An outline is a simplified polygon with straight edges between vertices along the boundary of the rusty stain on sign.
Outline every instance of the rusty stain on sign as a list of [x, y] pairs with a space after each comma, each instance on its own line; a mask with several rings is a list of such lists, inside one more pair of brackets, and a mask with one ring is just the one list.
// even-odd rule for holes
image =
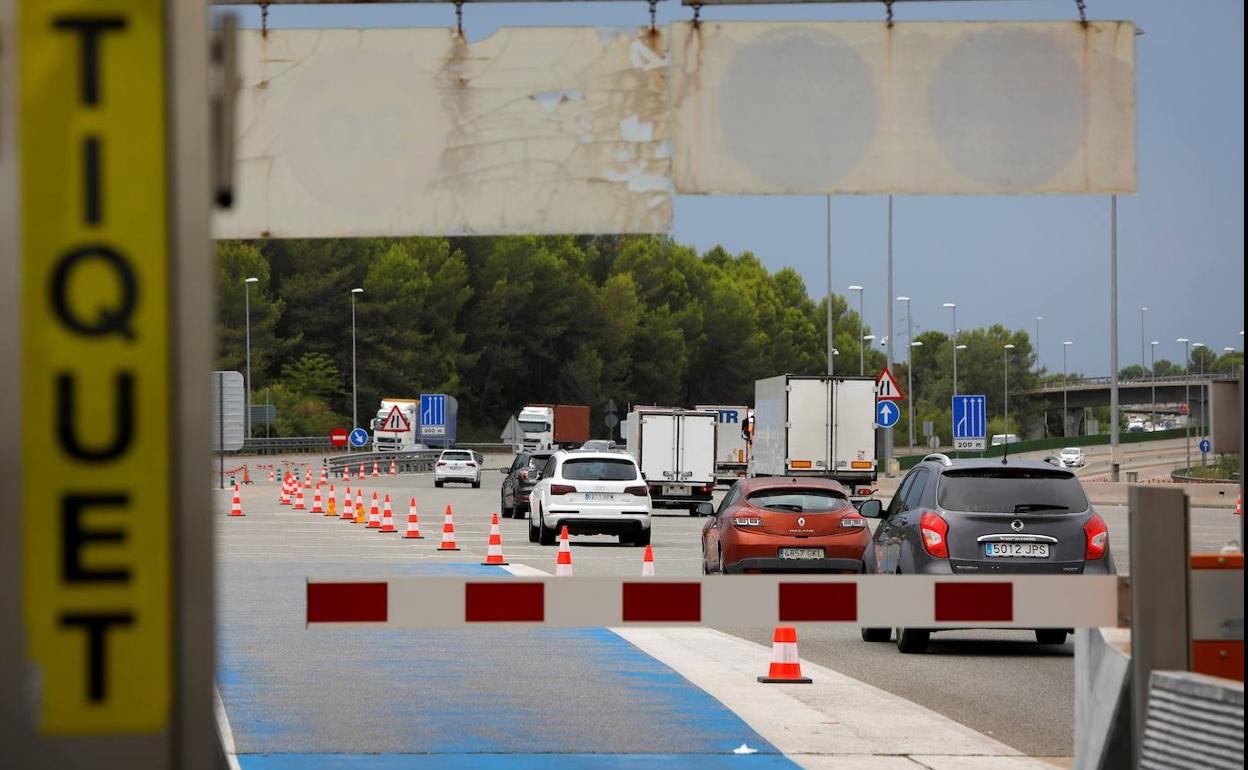
[[671, 27], [673, 171], [677, 192], [693, 194], [950, 194], [1127, 193], [1135, 191], [1134, 27], [1130, 22], [1057, 23], [800, 23], [704, 22], [675, 24]]
[[287, 30], [242, 33], [236, 207], [216, 217], [215, 234], [218, 238], [443, 235], [518, 233], [644, 233], [670, 230], [671, 198], [666, 34], [645, 29], [513, 28], [472, 44], [443, 29]]

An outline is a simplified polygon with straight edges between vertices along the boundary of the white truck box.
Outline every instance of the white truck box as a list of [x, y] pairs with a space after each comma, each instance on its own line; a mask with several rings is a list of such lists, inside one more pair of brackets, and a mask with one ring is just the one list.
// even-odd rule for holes
[[837, 479], [853, 497], [866, 497], [876, 478], [875, 427], [875, 383], [869, 378], [781, 375], [756, 381], [754, 434], [750, 472], [751, 476], [816, 476]]
[[715, 483], [717, 412], [654, 407], [635, 408], [624, 421], [627, 451], [635, 458], [650, 489], [652, 502], [657, 507], [685, 507], [696, 510], [710, 501]]
[[740, 405], [696, 405], [695, 409], [701, 411], [714, 411], [718, 413], [716, 463], [716, 476], [719, 481], [732, 480], [745, 473], [748, 462], [748, 446], [742, 431], [751, 411], [749, 407]]

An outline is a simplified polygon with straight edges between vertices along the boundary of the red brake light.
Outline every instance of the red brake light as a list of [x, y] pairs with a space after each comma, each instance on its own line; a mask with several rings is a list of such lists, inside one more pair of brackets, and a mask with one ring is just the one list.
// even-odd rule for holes
[[476, 468], [477, 467], [475, 462], [468, 462], [467, 464], [466, 462], [466, 467], [472, 468]]
[[948, 524], [943, 518], [933, 511], [924, 511], [921, 515], [919, 521], [920, 532], [925, 550], [931, 555], [938, 558], [949, 558], [947, 542]]
[[448, 464], [446, 462], [442, 462], [440, 461], [436, 463], [437, 467], [444, 467]]
[[576, 489], [574, 486], [561, 484], [552, 484], [550, 488], [550, 495], [560, 495], [576, 493]]
[[522, 481], [527, 481], [529, 478], [529, 473], [528, 469], [522, 469], [518, 475], [518, 479]]
[[1108, 540], [1108, 533], [1107, 526], [1099, 514], [1093, 513], [1083, 527], [1085, 535], [1085, 560], [1093, 560], [1102, 558], [1107, 550]]
[[632, 486], [627, 487], [622, 491], [626, 494], [643, 497], [647, 496], [648, 492], [648, 488], [644, 485]]

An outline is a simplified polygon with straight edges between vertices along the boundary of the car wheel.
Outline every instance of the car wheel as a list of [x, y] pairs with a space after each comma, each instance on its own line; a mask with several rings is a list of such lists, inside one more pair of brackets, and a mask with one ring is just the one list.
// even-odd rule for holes
[[885, 643], [890, 641], [892, 636], [892, 630], [889, 628], [870, 628], [864, 627], [860, 629], [861, 637], [864, 642], [879, 643]]
[[639, 533], [628, 536], [628, 542], [636, 546], [641, 546], [643, 547], [651, 544], [651, 528], [647, 528]]
[[920, 654], [926, 651], [930, 638], [930, 630], [924, 629], [900, 628], [897, 631], [896, 644], [899, 652], [909, 654]]
[[548, 528], [544, 522], [544, 517], [539, 511], [537, 515], [538, 521], [538, 540], [541, 545], [551, 545], [555, 544], [556, 536], [552, 529]]
[[438, 488], [442, 488], [444, 484], [444, 482], [435, 480], [435, 487]]
[[481, 486], [479, 481], [474, 481], [471, 486], [475, 489], [480, 488], [480, 485]]
[[1063, 629], [1035, 629], [1036, 640], [1039, 644], [1046, 645], [1063, 645], [1066, 641], [1067, 635], [1067, 631]]
[[526, 518], [528, 534], [528, 539], [530, 543], [537, 543], [539, 539], [539, 529], [534, 525], [531, 517]]

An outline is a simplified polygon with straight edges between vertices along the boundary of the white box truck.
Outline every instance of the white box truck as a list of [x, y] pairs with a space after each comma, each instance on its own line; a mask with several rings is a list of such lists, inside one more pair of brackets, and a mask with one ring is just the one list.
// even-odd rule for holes
[[686, 508], [695, 513], [709, 513], [715, 481], [717, 412], [655, 407], [642, 407], [632, 410], [624, 421], [627, 450], [636, 460], [650, 491], [652, 503], [655, 507]]
[[716, 482], [721, 483], [729, 483], [746, 474], [748, 463], [748, 447], [744, 432], [745, 426], [752, 411], [748, 406], [730, 405], [695, 405], [695, 409], [701, 411], [715, 411], [718, 415], [716, 461]]
[[855, 501], [873, 495], [876, 478], [875, 382], [871, 378], [786, 375], [756, 380], [755, 391], [754, 431], [749, 476], [816, 476], [838, 480]]

